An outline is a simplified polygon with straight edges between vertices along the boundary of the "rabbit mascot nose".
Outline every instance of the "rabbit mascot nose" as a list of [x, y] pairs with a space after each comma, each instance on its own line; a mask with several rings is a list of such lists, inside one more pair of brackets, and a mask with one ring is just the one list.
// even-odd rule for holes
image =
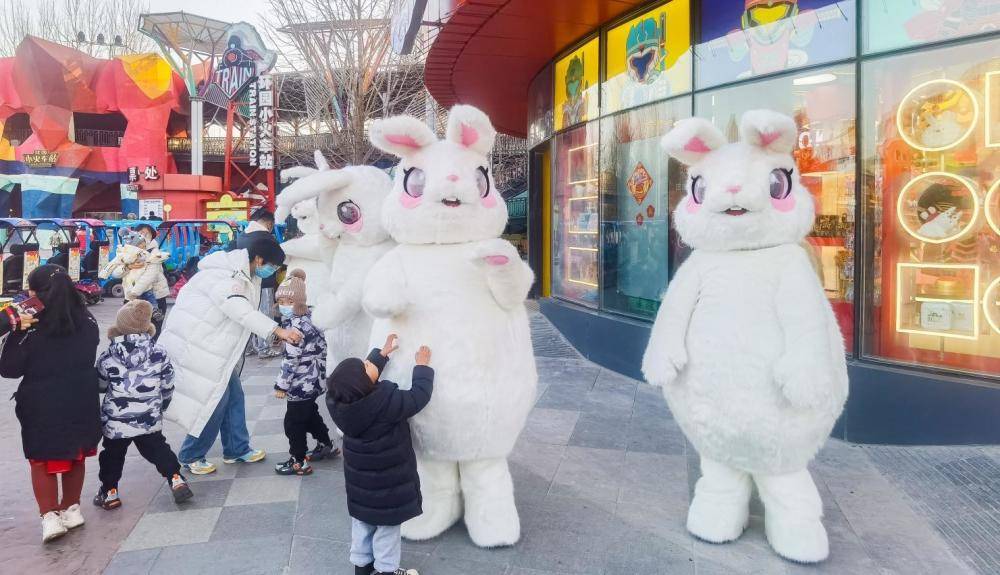
[[742, 118], [739, 143], [731, 143], [708, 121], [696, 118], [681, 121], [662, 140], [664, 151], [690, 167], [687, 194], [674, 211], [676, 225], [682, 240], [694, 249], [670, 283], [655, 322], [642, 365], [648, 382], [661, 386], [672, 413], [700, 455], [702, 473], [687, 515], [687, 529], [699, 539], [721, 544], [739, 538], [747, 526], [752, 485], [756, 485], [764, 505], [766, 538], [777, 554], [796, 562], [815, 563], [828, 557], [828, 537], [822, 522], [822, 503], [807, 466], [827, 438], [847, 399], [848, 381], [843, 337], [803, 242], [814, 222], [812, 195], [801, 185], [792, 153], [798, 129], [791, 118], [769, 111], [748, 111]]

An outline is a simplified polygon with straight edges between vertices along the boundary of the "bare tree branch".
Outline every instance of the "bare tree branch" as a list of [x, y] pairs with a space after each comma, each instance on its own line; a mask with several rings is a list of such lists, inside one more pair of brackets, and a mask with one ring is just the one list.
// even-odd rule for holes
[[[128, 53], [149, 52], [153, 47], [148, 38], [138, 32], [139, 15], [148, 10], [147, 0], [39, 0], [28, 2], [21, 0], [0, 0], [0, 57], [13, 55], [20, 42], [29, 35], [73, 47], [95, 57], [106, 58]], [[121, 36], [121, 46], [114, 44], [115, 36]], [[98, 35], [103, 35], [103, 44], [97, 44]], [[78, 33], [83, 33], [84, 42], [78, 40]]]

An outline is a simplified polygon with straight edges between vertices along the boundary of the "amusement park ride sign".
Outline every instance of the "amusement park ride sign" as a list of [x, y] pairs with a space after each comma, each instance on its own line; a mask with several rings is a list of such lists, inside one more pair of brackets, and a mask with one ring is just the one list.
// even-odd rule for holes
[[227, 48], [222, 54], [215, 66], [211, 76], [211, 82], [201, 91], [204, 98], [217, 106], [224, 107], [231, 101], [235, 100], [254, 79], [272, 68], [276, 60], [277, 53], [265, 47], [259, 34], [253, 26], [244, 22], [231, 25], [227, 32]]

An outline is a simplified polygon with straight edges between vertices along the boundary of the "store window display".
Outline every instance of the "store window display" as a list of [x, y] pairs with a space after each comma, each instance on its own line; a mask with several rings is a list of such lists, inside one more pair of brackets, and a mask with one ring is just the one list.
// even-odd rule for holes
[[703, 0], [700, 5], [699, 43], [695, 49], [696, 83], [702, 88], [797, 68], [842, 60], [853, 56], [855, 52], [856, 27], [855, 23], [856, 5], [855, 0]]
[[605, 80], [602, 86], [602, 113], [606, 114], [686, 93], [691, 90], [690, 0], [671, 0], [664, 4], [642, 13], [608, 30], [605, 37]]
[[554, 118], [553, 113], [553, 70], [550, 63], [538, 73], [529, 86], [528, 91], [528, 132], [527, 137], [529, 146], [533, 146], [547, 139], [552, 135]]
[[598, 117], [599, 105], [599, 88], [600, 40], [596, 37], [558, 60], [554, 65], [553, 96], [553, 107], [554, 129], [559, 131]]
[[689, 116], [691, 105], [690, 98], [680, 98], [651, 105], [604, 119], [601, 131], [601, 181], [605, 184], [602, 190], [603, 292], [602, 308], [647, 319], [654, 319], [668, 279], [669, 261], [671, 198], [677, 199], [684, 195], [684, 168], [677, 162], [669, 159], [660, 146], [662, 135], [670, 130], [676, 121]]
[[855, 78], [853, 66], [837, 66], [742, 85], [697, 95], [695, 99], [695, 116], [710, 119], [732, 142], [738, 138], [738, 119], [746, 110], [769, 109], [794, 117], [798, 130], [796, 148], [793, 152], [802, 184], [810, 191], [816, 203], [815, 227], [807, 238], [809, 251], [845, 338], [845, 346], [849, 352], [853, 350], [855, 274], [854, 266], [855, 174]]
[[598, 290], [600, 273], [599, 240], [600, 234], [599, 221], [598, 122], [593, 122], [556, 136], [555, 151], [556, 155], [552, 207], [553, 211], [552, 288], [553, 295], [595, 308], [599, 302]]
[[1000, 0], [933, 0], [911, 1], [873, 1], [862, 2], [864, 14], [864, 44], [866, 53], [877, 53], [926, 43], [953, 39], [996, 31], [1000, 26]]
[[997, 190], [1000, 186], [1000, 141], [997, 123], [1000, 106], [1000, 41], [995, 40], [870, 61], [863, 64], [863, 151], [865, 159], [865, 314], [864, 351], [867, 356], [894, 361], [993, 374], [1000, 374], [1000, 213]]

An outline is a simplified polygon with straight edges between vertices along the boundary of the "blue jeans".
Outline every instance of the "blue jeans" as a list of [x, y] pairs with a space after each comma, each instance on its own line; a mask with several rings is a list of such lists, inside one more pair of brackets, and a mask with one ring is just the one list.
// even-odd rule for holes
[[401, 553], [401, 529], [399, 525], [393, 526], [373, 526], [352, 517], [352, 541], [350, 553], [350, 560], [355, 566], [364, 567], [374, 562], [375, 571], [393, 573], [399, 568]]
[[234, 459], [250, 452], [249, 435], [246, 424], [245, 401], [244, 393], [237, 368], [231, 375], [225, 392], [199, 437], [188, 435], [185, 439], [178, 454], [178, 459], [183, 465], [203, 459], [214, 444], [217, 436], [221, 435], [224, 459]]

